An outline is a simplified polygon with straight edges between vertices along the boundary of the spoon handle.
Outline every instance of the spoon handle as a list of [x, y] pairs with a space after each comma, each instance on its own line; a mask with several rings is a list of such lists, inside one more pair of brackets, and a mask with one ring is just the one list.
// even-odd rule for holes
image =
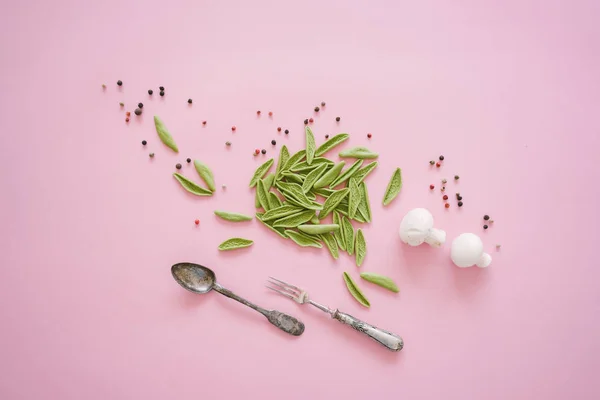
[[304, 330], [304, 324], [300, 321], [293, 317], [275, 310], [267, 310], [239, 296], [217, 283], [215, 283], [212, 289], [223, 295], [239, 302], [257, 311], [266, 317], [269, 322], [278, 328], [291, 335], [298, 336], [302, 334]]

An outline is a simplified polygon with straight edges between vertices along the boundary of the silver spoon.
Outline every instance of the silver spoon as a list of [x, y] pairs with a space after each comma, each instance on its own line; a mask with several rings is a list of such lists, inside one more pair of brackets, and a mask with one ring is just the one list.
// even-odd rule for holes
[[239, 302], [257, 311], [266, 317], [270, 323], [287, 333], [296, 336], [301, 335], [304, 331], [305, 327], [302, 322], [293, 317], [275, 310], [267, 310], [252, 303], [238, 296], [229, 290], [217, 283], [215, 273], [210, 269], [198, 264], [184, 262], [173, 265], [171, 271], [174, 278], [181, 286], [190, 291], [195, 293], [202, 294], [207, 293], [213, 289], [223, 295]]

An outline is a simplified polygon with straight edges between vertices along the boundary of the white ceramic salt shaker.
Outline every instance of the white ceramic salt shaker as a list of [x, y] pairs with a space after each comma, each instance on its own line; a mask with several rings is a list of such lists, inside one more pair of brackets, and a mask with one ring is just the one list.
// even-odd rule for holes
[[451, 258], [455, 265], [462, 268], [470, 267], [475, 265], [481, 268], [484, 268], [489, 266], [492, 260], [491, 256], [488, 254], [483, 252], [483, 243], [479, 236], [472, 233], [464, 233], [453, 240], [451, 248]]
[[434, 247], [439, 247], [445, 242], [446, 236], [445, 231], [433, 228], [434, 220], [432, 215], [427, 209], [421, 208], [415, 208], [407, 213], [403, 218], [400, 225], [399, 234], [402, 241], [411, 246], [418, 246], [425, 242]]

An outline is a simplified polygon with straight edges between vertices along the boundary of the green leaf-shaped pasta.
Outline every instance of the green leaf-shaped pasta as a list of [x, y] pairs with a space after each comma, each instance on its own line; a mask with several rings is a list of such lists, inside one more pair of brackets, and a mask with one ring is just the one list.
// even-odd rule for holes
[[280, 207], [272, 209], [262, 215], [262, 221], [270, 221], [280, 219], [287, 216], [301, 212], [303, 209], [299, 207], [285, 204]]
[[274, 228], [271, 224], [270, 222], [267, 222], [262, 219], [263, 213], [256, 213], [256, 218], [265, 226], [280, 236], [285, 239], [289, 239], [288, 238], [284, 233], [284, 229], [282, 228]]
[[367, 281], [378, 285], [393, 292], [398, 293], [399, 289], [395, 282], [390, 278], [382, 275], [366, 272], [360, 274], [361, 278]]
[[341, 227], [338, 231], [334, 231], [333, 235], [339, 247], [344, 251], [346, 251], [346, 247], [345, 242], [343, 235], [343, 231], [342, 220], [340, 216], [339, 212], [335, 211], [333, 213], [333, 223]]
[[315, 153], [316, 148], [315, 139], [313, 133], [311, 129], [308, 125], [305, 126], [306, 148], [306, 156], [308, 165], [312, 164]]
[[314, 210], [307, 210], [299, 213], [288, 216], [275, 221], [272, 226], [276, 228], [279, 227], [290, 228], [294, 228], [309, 221], [314, 216]]
[[158, 135], [160, 139], [166, 146], [170, 148], [178, 154], [178, 148], [173, 138], [164, 124], [158, 116], [154, 116], [154, 121], [156, 130]]
[[223, 219], [229, 221], [234, 222], [251, 221], [254, 217], [243, 214], [229, 212], [218, 210], [214, 210], [214, 214]]
[[284, 166], [287, 162], [289, 160], [290, 156], [288, 149], [285, 144], [283, 145], [280, 150], [279, 158], [277, 164], [275, 176], [275, 179], [279, 179]]
[[212, 192], [216, 191], [213, 174], [210, 168], [205, 164], [197, 160], [194, 160], [194, 165], [197, 172], [201, 179], [205, 182], [207, 186]]
[[316, 189], [324, 188], [330, 184], [339, 176], [340, 172], [345, 165], [345, 161], [341, 161], [324, 174], [314, 183], [313, 187]]
[[334, 136], [329, 139], [316, 149], [315, 156], [321, 156], [349, 138], [349, 135], [345, 133], [341, 133]]
[[314, 184], [321, 176], [325, 171], [327, 167], [327, 165], [326, 164], [322, 164], [310, 172], [306, 177], [302, 185], [302, 189], [304, 193], [308, 193], [312, 188]]
[[370, 304], [368, 300], [364, 295], [357, 285], [352, 279], [347, 272], [343, 272], [343, 277], [347, 288], [350, 293], [359, 303], [365, 307], [370, 307]]
[[338, 247], [335, 237], [330, 233], [324, 233], [326, 234], [319, 235], [319, 236], [323, 242], [324, 242], [330, 253], [334, 259], [338, 259], [339, 258], [339, 254]]
[[188, 179], [182, 175], [175, 172], [173, 175], [183, 188], [189, 192], [197, 196], [212, 196], [213, 193], [209, 190], [201, 187], [192, 181]]
[[256, 186], [257, 182], [258, 182], [260, 178], [261, 180], [265, 174], [270, 168], [273, 164], [274, 160], [271, 158], [256, 169], [254, 174], [250, 182], [249, 186], [252, 187]]
[[356, 178], [352, 177], [349, 182], [349, 194], [348, 201], [349, 205], [348, 210], [348, 214], [349, 218], [354, 219], [357, 210], [361, 199], [361, 194]]
[[365, 147], [355, 147], [343, 151], [339, 153], [339, 157], [344, 158], [370, 159], [374, 159], [378, 157], [378, 154], [371, 151]]
[[353, 178], [357, 179], [357, 183], [360, 184], [371, 171], [377, 167], [378, 163], [379, 162], [372, 162], [360, 169], [353, 175]]
[[304, 224], [297, 227], [299, 231], [309, 234], [316, 235], [333, 232], [339, 230], [339, 225], [335, 224], [320, 224], [318, 225]]
[[394, 172], [386, 189], [383, 200], [383, 205], [385, 206], [391, 203], [391, 202], [399, 193], [402, 187], [401, 169], [397, 168]]
[[226, 251], [238, 249], [248, 247], [252, 245], [254, 241], [242, 238], [231, 238], [221, 243], [218, 248], [221, 251]]
[[362, 164], [364, 160], [356, 160], [348, 169], [343, 172], [330, 184], [330, 188], [332, 189], [349, 179], [356, 173]]
[[311, 238], [298, 232], [290, 230], [285, 230], [285, 235], [297, 244], [303, 247], [309, 247], [322, 248], [322, 244], [318, 241]]
[[328, 197], [323, 205], [323, 209], [319, 212], [319, 219], [323, 219], [336, 208], [339, 204], [348, 194], [350, 189], [345, 188], [340, 190], [339, 190], [334, 193]]
[[354, 240], [355, 242], [354, 234], [354, 230], [352, 225], [349, 220], [345, 217], [341, 217], [342, 222], [341, 227], [343, 231], [343, 235], [347, 253], [350, 255], [354, 255]]
[[366, 255], [366, 241], [365, 241], [363, 233], [361, 229], [358, 229], [356, 234], [355, 245], [356, 264], [359, 268], [361, 266], [363, 262]]

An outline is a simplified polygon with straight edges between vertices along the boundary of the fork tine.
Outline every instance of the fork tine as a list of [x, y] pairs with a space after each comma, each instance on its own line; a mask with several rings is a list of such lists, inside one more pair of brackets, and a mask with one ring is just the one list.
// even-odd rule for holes
[[267, 288], [276, 292], [293, 300], [297, 299], [292, 295], [285, 292], [279, 290], [266, 285], [265, 285]]
[[270, 276], [269, 278], [282, 284], [286, 286], [294, 289], [300, 292], [303, 290], [293, 285], [287, 283], [276, 278]]
[[297, 296], [301, 293], [300, 292], [285, 286], [273, 281], [268, 281], [269, 284], [277, 288], [285, 291], [293, 295]]

